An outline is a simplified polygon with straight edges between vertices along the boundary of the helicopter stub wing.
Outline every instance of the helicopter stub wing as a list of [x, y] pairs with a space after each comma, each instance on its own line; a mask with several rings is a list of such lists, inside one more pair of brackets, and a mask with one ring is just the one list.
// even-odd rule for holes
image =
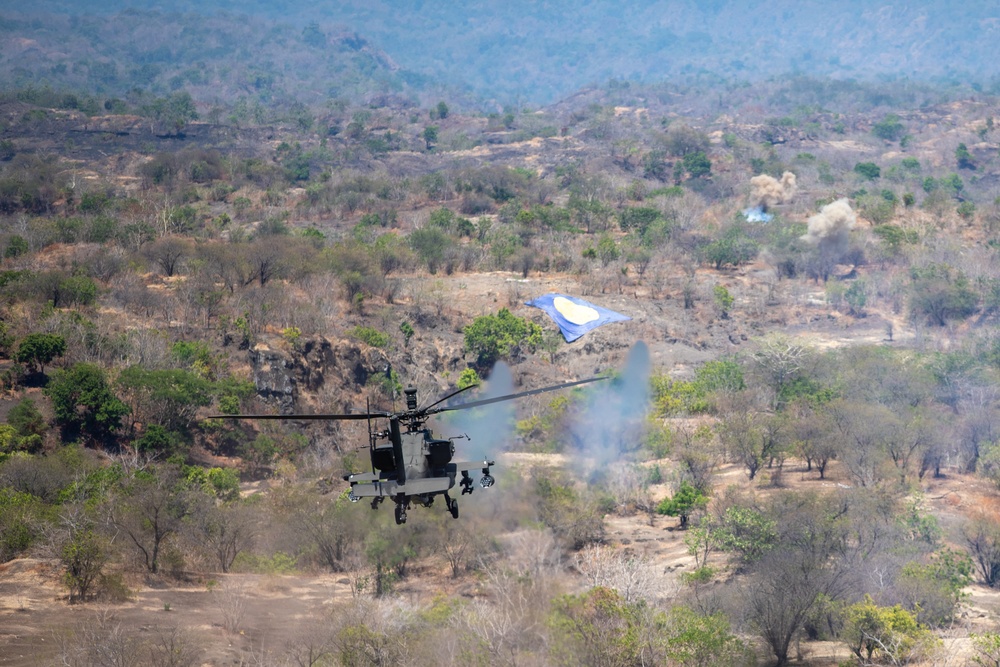
[[409, 496], [447, 492], [454, 484], [453, 479], [447, 477], [435, 477], [412, 480], [402, 485], [392, 480], [380, 481], [375, 481], [368, 483], [352, 483], [351, 491], [355, 497], [375, 497], [384, 496], [391, 497], [401, 494]]
[[454, 465], [454, 472], [466, 472], [478, 469], [487, 469], [495, 464], [495, 461], [489, 460], [484, 460], [475, 462], [465, 461], [453, 462], [448, 464], [448, 470], [451, 471]]
[[351, 484], [358, 483], [371, 482], [379, 479], [379, 475], [375, 473], [355, 473], [344, 476], [344, 480], [353, 483]]

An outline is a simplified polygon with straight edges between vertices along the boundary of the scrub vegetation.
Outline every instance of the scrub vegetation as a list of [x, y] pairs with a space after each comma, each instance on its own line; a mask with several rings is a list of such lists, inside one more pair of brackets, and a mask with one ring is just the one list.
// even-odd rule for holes
[[[795, 73], [752, 82], [688, 71], [666, 82], [613, 80], [554, 103], [502, 105], [400, 69], [366, 37], [325, 25], [156, 16], [179, 33], [175, 53], [135, 60], [98, 17], [65, 17], [42, 26], [21, 15], [3, 21], [0, 31], [81, 54], [85, 42], [107, 49], [71, 65], [24, 51], [0, 94], [0, 617], [22, 629], [0, 649], [14, 664], [59, 664], [560, 665], [947, 664], [997, 664], [1000, 599], [1000, 254], [1000, 99], [963, 81], [853, 80]], [[612, 400], [592, 387], [520, 400], [494, 434], [441, 418], [436, 433], [501, 462], [497, 486], [474, 493], [455, 521], [440, 507], [417, 508], [405, 526], [348, 499], [342, 475], [369, 467], [364, 422], [229, 421], [211, 415], [388, 409], [411, 384], [425, 402], [492, 376], [495, 363], [507, 364], [516, 391], [607, 373]], [[577, 295], [630, 316], [567, 345], [548, 318], [523, 303], [550, 290]], [[637, 392], [625, 355], [640, 340], [651, 352]], [[116, 17], [137, 33], [153, 29], [148, 13], [128, 9]]]

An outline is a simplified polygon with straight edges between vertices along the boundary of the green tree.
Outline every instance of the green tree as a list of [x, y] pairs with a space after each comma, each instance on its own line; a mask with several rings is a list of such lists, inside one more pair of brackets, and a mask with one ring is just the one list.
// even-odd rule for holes
[[44, 391], [52, 402], [56, 419], [65, 429], [68, 440], [73, 440], [77, 434], [96, 441], [107, 440], [121, 425], [121, 421], [129, 412], [129, 407], [112, 392], [103, 370], [97, 364], [79, 363], [68, 369], [56, 371]]
[[639, 664], [644, 650], [644, 610], [641, 604], [629, 604], [614, 590], [602, 587], [598, 587], [579, 595], [566, 595], [555, 599], [549, 621], [552, 637], [551, 655], [556, 664], [562, 665], [602, 667], [626, 667]]
[[[4, 563], [22, 554], [29, 549], [38, 536], [39, 517], [42, 503], [38, 497], [25, 491], [16, 491], [8, 486], [0, 489], [0, 563]], [[0, 445], [0, 459], [4, 453], [2, 445]], [[10, 427], [0, 426], [0, 429]]]
[[17, 257], [26, 254], [30, 251], [30, 246], [27, 240], [19, 235], [12, 235], [8, 240], [6, 248], [4, 252], [4, 257], [11, 258]]
[[137, 365], [124, 369], [118, 379], [118, 386], [125, 401], [129, 406], [134, 422], [159, 425], [168, 430], [182, 432], [187, 430], [193, 421], [198, 408], [206, 406], [212, 401], [213, 383], [193, 372], [181, 369], [149, 369]]
[[408, 346], [408, 343], [415, 333], [413, 326], [408, 322], [404, 321], [400, 324], [399, 329], [404, 337], [404, 347]]
[[65, 569], [63, 580], [70, 591], [70, 604], [87, 600], [108, 559], [108, 554], [103, 539], [90, 527], [81, 529], [72, 530], [59, 553], [61, 561]]
[[757, 257], [759, 245], [740, 225], [732, 225], [722, 230], [717, 239], [716, 239], [703, 246], [701, 252], [703, 258], [718, 270], [727, 265], [738, 266], [751, 262]]
[[264, 434], [260, 434], [250, 442], [245, 442], [239, 447], [238, 452], [251, 475], [258, 476], [265, 468], [271, 464], [280, 450], [274, 438]]
[[457, 388], [464, 389], [471, 386], [475, 386], [481, 383], [481, 380], [479, 375], [474, 368], [465, 368], [461, 373], [457, 382]]
[[955, 150], [955, 156], [958, 168], [974, 170], [976, 167], [973, 157], [965, 143], [960, 143]]
[[429, 226], [438, 228], [447, 233], [451, 233], [455, 225], [457, 217], [453, 211], [445, 207], [441, 207], [431, 212], [427, 222]]
[[621, 256], [621, 252], [616, 241], [610, 234], [605, 233], [598, 239], [598, 244], [596, 249], [597, 255], [604, 267], [616, 260]]
[[967, 221], [971, 220], [975, 214], [976, 210], [976, 206], [974, 202], [970, 201], [961, 201], [956, 210], [956, 211], [960, 218]]
[[180, 434], [165, 428], [159, 424], [153, 423], [145, 426], [140, 436], [132, 442], [132, 446], [139, 452], [164, 455], [169, 457], [179, 453], [182, 438]]
[[973, 663], [982, 667], [1000, 667], [1000, 633], [987, 631], [982, 633], [974, 633], [970, 635], [974, 649], [976, 653], [972, 659]]
[[718, 527], [713, 530], [713, 537], [721, 549], [735, 553], [743, 564], [751, 564], [758, 561], [775, 547], [778, 541], [777, 522], [759, 510], [751, 507], [735, 505], [726, 510]]
[[720, 284], [716, 284], [713, 289], [713, 299], [716, 306], [722, 319], [728, 319], [730, 310], [733, 305], [735, 300], [726, 287]]
[[439, 135], [439, 128], [433, 124], [424, 128], [422, 135], [425, 142], [425, 146], [428, 151], [431, 150], [438, 141]]
[[680, 529], [687, 529], [691, 513], [705, 509], [710, 498], [685, 479], [672, 497], [664, 499], [657, 507], [657, 513], [669, 516], [678, 516], [680, 520]]
[[655, 222], [663, 216], [658, 209], [651, 207], [627, 207], [619, 213], [619, 225], [622, 230], [627, 232], [634, 231], [641, 235], [645, 234], [646, 230]]
[[965, 551], [943, 548], [933, 554], [927, 562], [912, 561], [903, 566], [896, 584], [896, 588], [907, 608], [913, 609], [918, 622], [934, 627], [944, 627], [953, 622], [956, 608], [965, 595], [962, 591], [972, 583], [973, 561]]
[[54, 271], [40, 273], [33, 277], [27, 285], [28, 289], [36, 294], [43, 302], [48, 301], [54, 308], [64, 308], [76, 305], [87, 306], [95, 302], [98, 291], [97, 285], [91, 278], [84, 276], [68, 276], [64, 273]]
[[887, 114], [882, 120], [874, 125], [871, 132], [877, 137], [889, 141], [897, 141], [905, 134], [905, 129], [898, 115], [894, 114]]
[[852, 170], [864, 179], [873, 181], [879, 179], [881, 172], [880, 167], [874, 163], [870, 162], [865, 162], [861, 163], [857, 163]]
[[890, 664], [904, 664], [935, 644], [933, 637], [927, 629], [919, 624], [913, 614], [898, 605], [891, 607], [879, 607], [867, 594], [863, 601], [848, 606], [844, 612], [844, 627], [840, 636], [853, 654], [866, 665], [884, 661]]
[[686, 667], [735, 667], [749, 663], [753, 652], [741, 639], [732, 633], [729, 621], [723, 613], [719, 612], [709, 615], [701, 614], [686, 606], [680, 606], [672, 608], [666, 617], [666, 653], [671, 665]]
[[867, 301], [867, 295], [866, 284], [863, 279], [857, 279], [851, 283], [850, 287], [844, 292], [844, 299], [847, 303], [850, 309], [851, 314], [858, 315], [862, 315]]
[[359, 325], [346, 332], [348, 336], [366, 344], [372, 347], [383, 348], [387, 348], [391, 341], [389, 334], [384, 333], [373, 327], [363, 326]]
[[166, 98], [156, 99], [151, 106], [151, 114], [164, 128], [167, 134], [171, 134], [179, 136], [183, 134], [183, 130], [187, 123], [198, 118], [198, 116], [192, 96], [187, 91], [182, 91], [173, 94]]
[[445, 257], [446, 251], [452, 244], [452, 240], [445, 232], [438, 228], [429, 226], [413, 231], [408, 238], [410, 246], [425, 264], [431, 274], [435, 274]]
[[58, 334], [40, 333], [31, 333], [20, 341], [15, 358], [19, 363], [27, 364], [28, 368], [33, 372], [36, 368], [44, 374], [44, 366], [56, 358], [64, 355], [66, 350], [66, 342], [64, 337]]
[[691, 178], [700, 178], [709, 176], [711, 173], [711, 162], [704, 152], [698, 150], [697, 152], [685, 154], [681, 161], [684, 170], [688, 173]]
[[926, 267], [911, 269], [911, 283], [909, 293], [909, 303], [911, 314], [925, 316], [930, 322], [942, 327], [950, 320], [963, 319], [974, 313], [978, 304], [978, 295], [971, 287], [967, 278], [961, 271], [957, 272], [945, 265], [930, 265]]
[[302, 38], [303, 42], [310, 46], [318, 48], [323, 47], [326, 43], [327, 39], [325, 34], [322, 32], [318, 23], [312, 20], [302, 31]]
[[503, 308], [495, 315], [486, 315], [477, 318], [463, 330], [464, 336], [464, 349], [475, 356], [474, 366], [481, 371], [488, 371], [498, 359], [515, 360], [525, 351], [533, 351], [541, 344], [543, 332], [540, 326], [526, 319], [515, 316], [507, 308]]
[[442, 119], [446, 119], [449, 115], [449, 109], [446, 103], [442, 100], [437, 104], [436, 108], [436, 112], [437, 118]]
[[8, 412], [7, 423], [14, 430], [17, 448], [29, 451], [39, 449], [42, 443], [42, 439], [48, 427], [45, 418], [32, 399], [25, 397]]
[[951, 197], [959, 197], [964, 190], [964, 183], [957, 173], [952, 173], [939, 180], [940, 187], [946, 191]]

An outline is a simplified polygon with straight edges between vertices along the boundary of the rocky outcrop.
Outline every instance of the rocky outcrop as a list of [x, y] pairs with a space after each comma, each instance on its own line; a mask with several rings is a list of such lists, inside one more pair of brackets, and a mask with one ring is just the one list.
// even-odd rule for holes
[[332, 342], [321, 336], [300, 339], [294, 347], [277, 338], [258, 342], [249, 352], [254, 382], [259, 396], [277, 407], [282, 415], [294, 412], [302, 391], [315, 392], [326, 385], [342, 387], [345, 393], [354, 393], [364, 386], [372, 374], [383, 372], [389, 360], [380, 350], [366, 347], [347, 341]]

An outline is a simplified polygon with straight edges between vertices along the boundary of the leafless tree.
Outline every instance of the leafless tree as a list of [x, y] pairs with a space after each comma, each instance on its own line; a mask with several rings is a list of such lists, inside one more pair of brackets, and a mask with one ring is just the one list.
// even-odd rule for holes
[[200, 657], [202, 649], [194, 643], [188, 634], [177, 626], [165, 628], [159, 628], [155, 631], [155, 635], [148, 645], [149, 664], [153, 667], [192, 667], [201, 664]]
[[835, 597], [840, 594], [846, 569], [836, 560], [831, 558], [835, 544], [827, 541], [822, 530], [816, 532], [818, 539], [812, 539], [811, 526], [799, 526], [798, 545], [790, 544], [768, 552], [742, 582], [740, 589], [747, 621], [771, 651], [779, 667], [788, 661], [790, 647], [818, 600], [823, 596]]
[[149, 260], [158, 265], [166, 277], [172, 277], [179, 271], [184, 259], [192, 253], [192, 245], [189, 240], [178, 236], [164, 236], [143, 247], [142, 254]]
[[589, 587], [604, 587], [617, 591], [625, 602], [631, 604], [643, 600], [650, 601], [661, 593], [663, 580], [653, 569], [647, 557], [630, 554], [619, 548], [588, 546], [575, 555], [574, 560], [577, 569], [585, 578]]
[[962, 529], [963, 536], [982, 579], [987, 586], [996, 587], [1000, 584], [1000, 522], [993, 514], [982, 513], [965, 524]]
[[222, 616], [224, 628], [229, 632], [234, 633], [240, 630], [246, 615], [249, 598], [253, 588], [249, 582], [243, 579], [230, 577], [225, 579], [222, 583], [212, 589], [212, 596]]
[[407, 663], [408, 651], [406, 627], [406, 610], [396, 601], [376, 599], [354, 600], [334, 618], [333, 647], [341, 664], [362, 664], [374, 667], [390, 667]]
[[143, 664], [143, 647], [138, 635], [133, 629], [126, 628], [115, 613], [107, 609], [102, 609], [95, 613], [92, 618], [83, 622], [74, 630], [55, 634], [55, 638], [58, 646], [57, 657], [58, 664], [64, 667], [136, 667]]
[[[461, 625], [484, 645], [492, 660], [503, 665], [517, 665], [522, 652], [542, 645], [545, 626], [545, 612], [549, 595], [550, 576], [545, 567], [537, 568], [530, 566], [528, 570], [510, 569], [511, 561], [499, 560], [483, 564], [481, 568], [484, 574], [491, 597], [491, 601], [479, 600], [468, 607], [461, 616]], [[546, 540], [534, 542], [534, 547], [544, 546]], [[535, 576], [525, 576], [528, 571], [536, 572]], [[543, 556], [540, 562], [548, 562], [548, 557]]]
[[765, 465], [771, 465], [773, 460], [783, 458], [784, 432], [784, 419], [782, 415], [765, 411], [759, 405], [759, 399], [755, 398], [753, 392], [743, 391], [729, 394], [720, 403], [721, 420], [717, 428], [718, 436], [730, 460], [740, 463], [745, 467], [751, 482]]
[[178, 490], [179, 471], [174, 466], [164, 466], [157, 469], [152, 476], [136, 476], [128, 483], [122, 487], [121, 494], [112, 499], [106, 506], [108, 523], [111, 530], [124, 537], [126, 541], [134, 546], [144, 566], [153, 574], [159, 571], [161, 552], [168, 539], [180, 529], [184, 517], [188, 512], [188, 496]]
[[893, 429], [898, 427], [898, 421], [895, 414], [885, 406], [842, 399], [838, 399], [830, 403], [828, 409], [842, 439], [842, 446], [838, 458], [844, 465], [853, 481], [863, 487], [872, 487], [884, 478], [886, 465], [888, 461], [887, 442]]
[[214, 497], [202, 494], [191, 514], [191, 527], [197, 543], [201, 544], [214, 558], [222, 573], [228, 573], [238, 555], [252, 548], [257, 532], [257, 518], [252, 507], [240, 504], [218, 504]]

